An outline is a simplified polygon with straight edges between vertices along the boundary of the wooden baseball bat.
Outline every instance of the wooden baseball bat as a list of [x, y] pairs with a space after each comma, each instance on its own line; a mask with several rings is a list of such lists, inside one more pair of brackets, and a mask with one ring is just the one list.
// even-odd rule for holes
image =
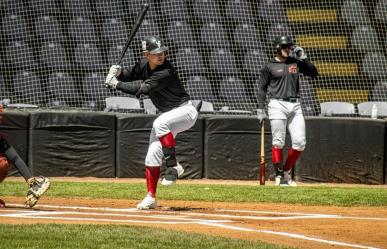
[[142, 8], [140, 12], [137, 17], [135, 22], [131, 29], [131, 31], [128, 39], [121, 53], [121, 55], [119, 59], [116, 64], [116, 65], [120, 65], [121, 62], [124, 57], [127, 50], [139, 28], [141, 25], [146, 13], [149, 8], [149, 4], [145, 3]]
[[260, 155], [260, 185], [265, 185], [265, 154], [264, 137], [265, 133], [264, 126], [264, 121], [262, 121], [261, 128], [261, 145], [260, 150], [261, 148]]

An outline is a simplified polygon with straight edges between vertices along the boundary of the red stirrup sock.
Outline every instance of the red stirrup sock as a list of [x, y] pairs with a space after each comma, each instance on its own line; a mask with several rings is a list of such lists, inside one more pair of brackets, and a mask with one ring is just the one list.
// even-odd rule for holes
[[284, 168], [285, 171], [287, 171], [291, 170], [294, 166], [297, 160], [300, 156], [302, 152], [303, 151], [294, 150], [296, 149], [291, 148], [288, 153], [288, 155]]
[[272, 149], [272, 163], [275, 165], [281, 164], [282, 160], [282, 149], [278, 148], [273, 146]]
[[160, 168], [162, 168], [158, 166], [156, 167], [152, 167], [146, 166], [146, 175], [147, 191], [151, 196], [155, 198], [156, 195], [157, 185], [160, 175]]
[[160, 141], [162, 145], [162, 147], [167, 147], [165, 148], [171, 147], [175, 147], [176, 145], [176, 143], [172, 133], [171, 132], [159, 138]]

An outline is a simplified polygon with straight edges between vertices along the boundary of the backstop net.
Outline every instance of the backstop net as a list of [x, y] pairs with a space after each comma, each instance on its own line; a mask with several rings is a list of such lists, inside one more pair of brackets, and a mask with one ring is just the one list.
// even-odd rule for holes
[[0, 97], [4, 103], [32, 105], [42, 108], [69, 108], [99, 111], [104, 109], [106, 97], [121, 96], [135, 97], [106, 89], [103, 83], [110, 66], [117, 60], [129, 35], [131, 27], [144, 2], [149, 2], [150, 8], [122, 64], [125, 68], [133, 65], [142, 57], [140, 41], [148, 35], [159, 35], [169, 47], [168, 58], [176, 67], [181, 79], [192, 99], [202, 99], [212, 104], [215, 112], [255, 113], [257, 90], [262, 65], [273, 57], [274, 49], [272, 43], [275, 36], [282, 35], [291, 35], [299, 46], [304, 48], [308, 57], [319, 69], [319, 77], [312, 79], [301, 77], [301, 97], [304, 113], [312, 116], [320, 114], [320, 103], [335, 101], [357, 104], [368, 101], [387, 102], [387, 1], [383, 0], [319, 0], [259, 0], [153, 0], [149, 1], [99, 0], [1, 0], [1, 16]]

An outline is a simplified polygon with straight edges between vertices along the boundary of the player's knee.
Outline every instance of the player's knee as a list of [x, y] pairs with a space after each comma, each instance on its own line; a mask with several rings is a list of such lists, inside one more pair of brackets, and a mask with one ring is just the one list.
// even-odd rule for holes
[[306, 145], [306, 141], [304, 140], [300, 140], [298, 141], [294, 141], [292, 144], [292, 148], [298, 151], [302, 151], [304, 150]]
[[279, 149], [283, 149], [283, 148], [285, 144], [285, 143], [284, 141], [276, 140], [274, 142], [273, 140], [272, 146], [277, 148]]

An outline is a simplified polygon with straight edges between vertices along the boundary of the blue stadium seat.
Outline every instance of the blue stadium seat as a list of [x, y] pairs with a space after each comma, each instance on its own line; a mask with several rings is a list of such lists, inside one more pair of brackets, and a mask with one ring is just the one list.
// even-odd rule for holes
[[6, 51], [6, 63], [10, 68], [15, 69], [19, 69], [30, 70], [35, 71], [37, 68], [37, 64], [34, 58], [32, 49], [31, 48], [27, 43], [23, 42], [15, 41], [16, 42], [11, 42], [7, 44]]
[[177, 54], [176, 55], [176, 66], [179, 72], [179, 75], [185, 76], [190, 75], [204, 75], [206, 71], [205, 68], [206, 68], [204, 64], [201, 56], [197, 50], [198, 49], [192, 48], [188, 48], [184, 49], [179, 49]]
[[55, 0], [33, 0], [33, 2], [31, 2], [30, 6], [35, 14], [37, 16], [41, 16], [56, 15], [62, 13], [62, 11], [59, 7], [57, 2], [59, 1]]
[[248, 1], [246, 0], [228, 0], [226, 5], [225, 12], [226, 15], [229, 20], [231, 20], [236, 23], [247, 23], [252, 25], [255, 23], [255, 19], [252, 12], [252, 7]]
[[42, 84], [40, 78], [34, 72], [24, 71], [19, 71], [14, 74], [13, 82], [14, 94], [15, 98], [13, 98], [13, 102], [28, 104], [38, 105], [42, 104], [45, 100], [45, 95], [41, 88]]
[[65, 41], [66, 40], [62, 30], [61, 26], [56, 18], [54, 17], [49, 16], [45, 15], [46, 16], [38, 16], [35, 21], [35, 31], [39, 42], [53, 42], [60, 43]]
[[128, 39], [129, 35], [126, 31], [127, 31], [127, 28], [125, 24], [122, 20], [123, 19], [115, 18], [109, 18], [105, 20], [103, 24], [102, 33], [103, 38], [107, 41], [110, 46], [115, 45], [124, 45]]
[[261, 67], [269, 60], [266, 54], [259, 49], [253, 49], [251, 50], [247, 50], [244, 57], [244, 68], [247, 69], [250, 74], [257, 78], [259, 78]]
[[[118, 45], [116, 46], [111, 46], [109, 49], [108, 58], [108, 62], [109, 66], [117, 63], [117, 61], [121, 55], [123, 49], [123, 45]], [[129, 47], [121, 63], [121, 66], [125, 68], [129, 68], [135, 65], [136, 61], [135, 60], [131, 49]]]
[[3, 37], [4, 37], [6, 41], [28, 41], [32, 40], [33, 37], [31, 32], [25, 19], [20, 15], [7, 15], [2, 18], [2, 29]]
[[361, 0], [346, 0], [341, 7], [341, 15], [348, 25], [354, 26], [363, 25], [368, 25], [370, 24], [370, 20], [366, 8]]
[[376, 32], [371, 26], [365, 25], [358, 25], [353, 31], [351, 39], [351, 46], [356, 49], [361, 53], [365, 53], [373, 51], [382, 51], [380, 44], [379, 46], [378, 36]]
[[80, 95], [75, 85], [74, 79], [67, 73], [54, 73], [49, 76], [48, 85], [48, 89], [50, 106], [58, 105], [56, 102], [60, 103], [60, 105], [66, 105], [76, 104], [76, 102], [80, 101]]
[[70, 16], [77, 17], [91, 18], [93, 14], [90, 2], [89, 0], [81, 0], [83, 1], [75, 0], [64, 0], [63, 3], [65, 9], [68, 13]]
[[237, 75], [239, 71], [234, 56], [230, 51], [229, 49], [221, 48], [217, 49], [214, 49], [211, 53], [209, 59], [209, 63], [211, 68], [212, 68], [222, 77], [231, 76], [235, 76]]
[[4, 11], [3, 12], [3, 15], [22, 15], [27, 13], [26, 4], [21, 0], [1, 0], [0, 3], [0, 10]]
[[202, 27], [201, 34], [201, 38], [203, 43], [212, 48], [221, 48], [230, 47], [226, 32], [222, 25], [217, 23], [207, 23]]
[[194, 76], [190, 76], [187, 81], [185, 87], [186, 91], [190, 94], [191, 99], [201, 100], [205, 100], [211, 102], [215, 100], [214, 94], [212, 93], [212, 89], [211, 84], [207, 79], [205, 76], [196, 75]]
[[227, 101], [235, 103], [246, 102], [250, 102], [250, 101], [246, 93], [245, 87], [243, 81], [240, 79], [236, 77], [224, 77], [220, 84], [219, 95], [219, 97]]
[[283, 4], [285, 2], [282, 0], [260, 0], [258, 4], [258, 15], [261, 20], [269, 24], [276, 23], [283, 23], [287, 21], [286, 15]]
[[82, 81], [82, 90], [84, 95], [89, 101], [102, 102], [106, 99], [104, 98], [110, 97], [111, 95], [110, 91], [106, 88], [104, 84], [106, 76], [106, 75], [102, 73], [93, 72], [91, 73], [86, 74]]
[[78, 45], [75, 50], [75, 62], [76, 62], [78, 66], [80, 66], [82, 70], [90, 72], [95, 72], [103, 70], [106, 70], [107, 65], [103, 63], [101, 54], [98, 48], [93, 44], [78, 44]]
[[245, 50], [247, 49], [260, 48], [264, 46], [261, 42], [260, 36], [258, 31], [254, 24], [240, 23], [242, 24], [237, 25], [234, 31], [234, 35], [233, 35], [235, 43], [241, 48]]
[[371, 91], [371, 100], [374, 101], [382, 101], [387, 102], [387, 80], [385, 81], [380, 81], [376, 82]]
[[193, 47], [197, 47], [196, 41], [195, 40], [193, 36], [192, 30], [189, 24], [188, 24], [184, 21], [179, 20], [175, 21], [171, 21], [168, 27], [168, 38], [179, 48]]
[[[150, 19], [154, 20], [158, 19], [158, 13], [156, 10], [156, 5], [155, 0], [147, 0], [149, 1], [141, 0], [131, 0], [126, 2], [128, 2], [128, 4], [129, 14], [132, 16], [133, 22], [140, 12], [145, 2], [149, 4], [149, 8], [146, 15], [146, 17], [149, 21]], [[129, 25], [132, 26], [132, 24]]]
[[387, 24], [387, 1], [383, 0], [379, 0], [375, 7], [374, 11], [375, 15], [375, 19], [380, 22], [384, 24]]
[[125, 18], [128, 14], [125, 10], [124, 5], [122, 0], [108, 0], [110, 1], [102, 0], [96, 0], [96, 3], [95, 1], [97, 15], [108, 19], [115, 18], [113, 19]]
[[190, 14], [188, 10], [187, 1], [185, 0], [162, 0], [160, 6], [161, 6], [161, 10], [162, 16], [168, 17], [167, 18], [171, 21], [182, 21], [189, 20], [190, 18]]
[[70, 71], [71, 69], [71, 65], [67, 59], [66, 52], [64, 48], [59, 44], [57, 43], [44, 43], [41, 48], [39, 56], [40, 65], [41, 69], [45, 70], [54, 71]]
[[[144, 40], [147, 37], [152, 35], [159, 36], [160, 38], [160, 33], [157, 25], [156, 22], [151, 19], [145, 18], [147, 19], [144, 19], [135, 37], [140, 40]], [[147, 17], [149, 14], [148, 12]]]
[[362, 65], [362, 70], [370, 79], [378, 81], [387, 79], [387, 70], [386, 72], [387, 64], [387, 60], [385, 56], [381, 53], [375, 52], [371, 52], [366, 54], [363, 60]]
[[195, 16], [199, 18], [202, 22], [207, 23], [219, 23], [223, 22], [223, 18], [219, 7], [215, 0], [194, 0], [192, 4], [193, 12]]
[[268, 44], [272, 45], [275, 38], [276, 37], [285, 35], [290, 36], [294, 38], [293, 33], [290, 27], [285, 23], [274, 23], [269, 27], [267, 32], [267, 36], [266, 36]]
[[90, 19], [83, 17], [76, 17], [72, 19], [71, 19], [69, 24], [69, 28], [68, 29], [69, 35], [73, 42], [80, 43], [97, 43], [98, 40], [95, 29]]

